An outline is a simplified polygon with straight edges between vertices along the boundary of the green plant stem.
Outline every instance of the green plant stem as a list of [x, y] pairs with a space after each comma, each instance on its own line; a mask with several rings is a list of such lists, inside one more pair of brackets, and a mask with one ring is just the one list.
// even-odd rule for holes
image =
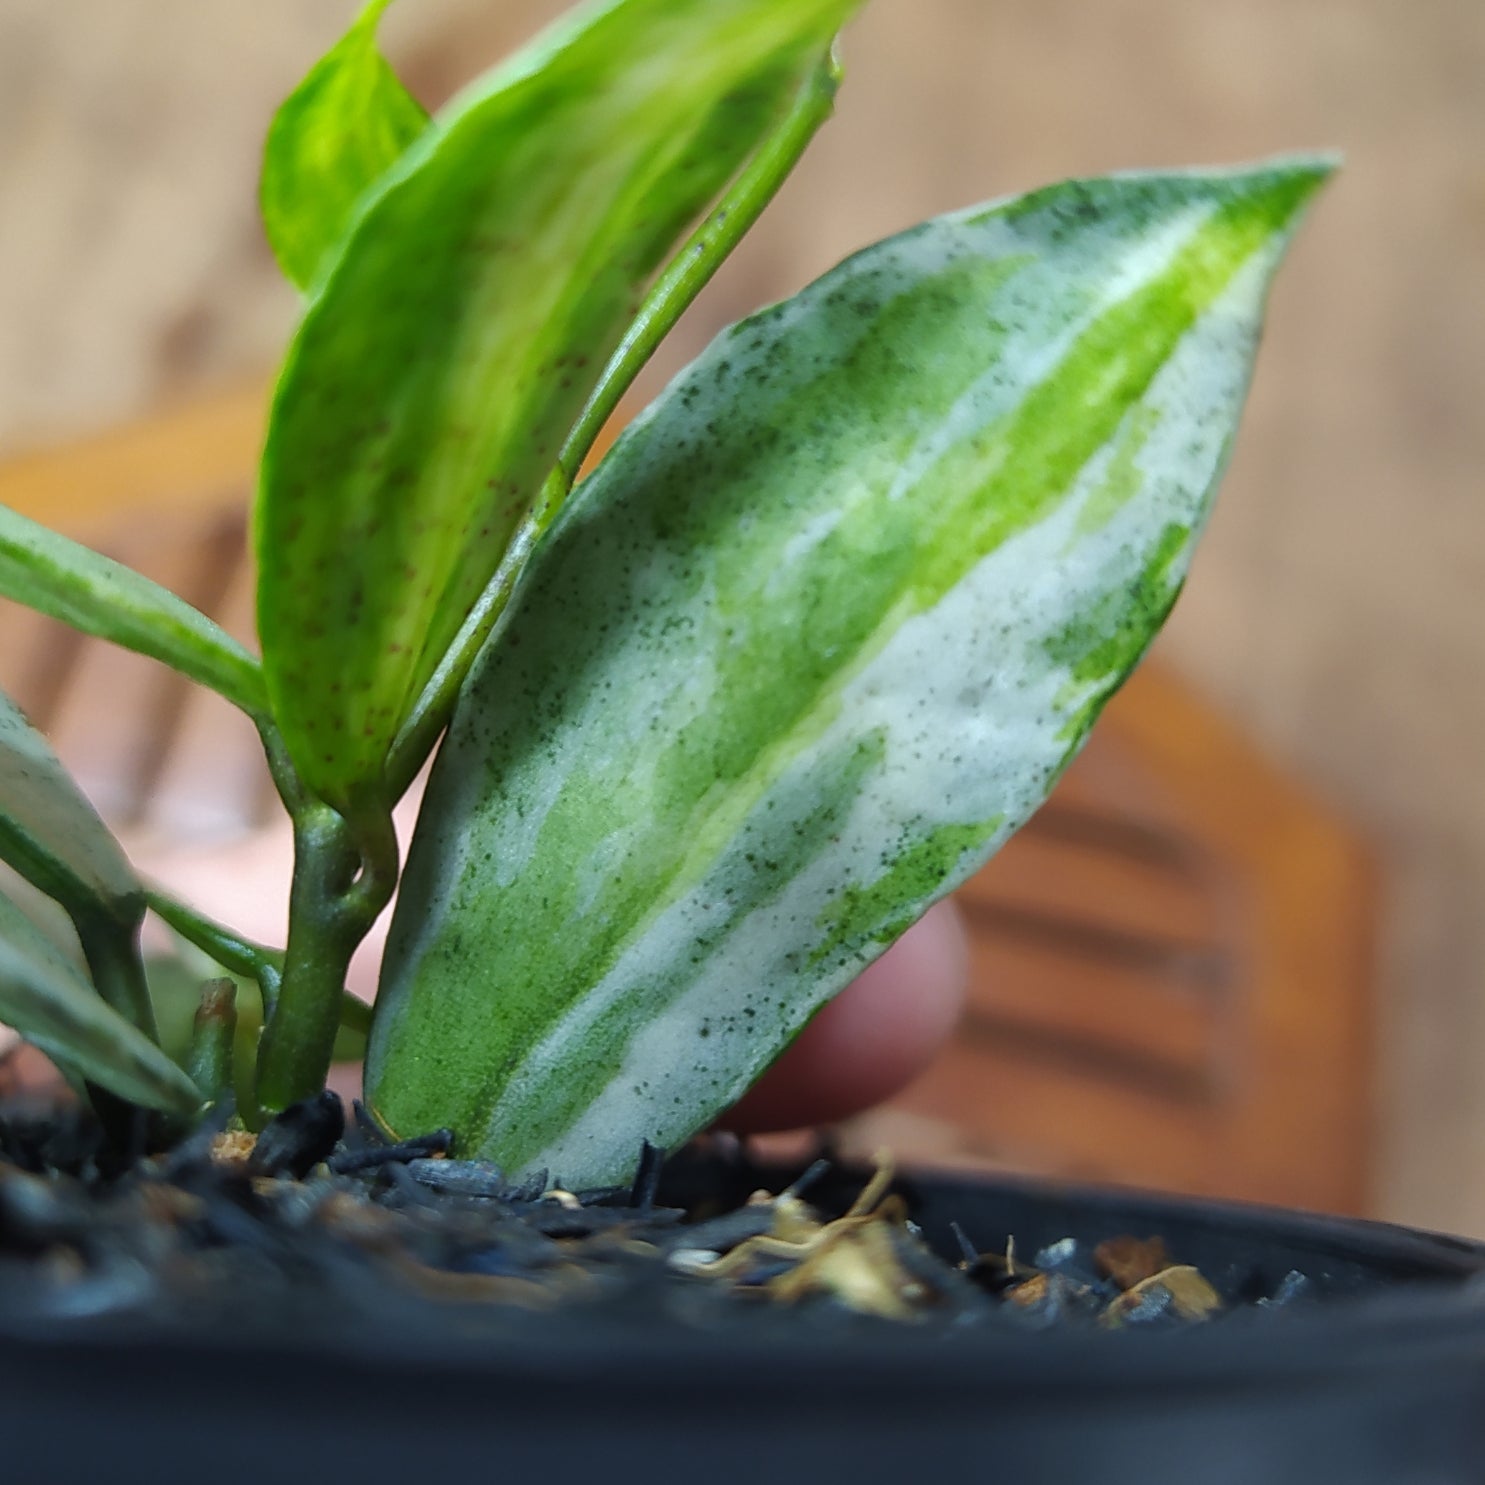
[[158, 1041], [158, 1033], [144, 970], [138, 935], [144, 905], [140, 902], [138, 918], [129, 928], [114, 918], [73, 911], [72, 916], [93, 983], [104, 1000], [152, 1040]]
[[[158, 1030], [146, 979], [139, 942], [139, 928], [145, 912], [141, 902], [137, 918], [129, 926], [112, 914], [83, 911], [75, 903], [69, 910], [94, 985], [102, 999], [158, 1045]], [[152, 1116], [91, 1081], [85, 1085], [86, 1093], [112, 1144], [121, 1149], [128, 1147], [147, 1126]]]
[[139, 931], [144, 915], [144, 904], [137, 893], [105, 897], [50, 854], [37, 848], [26, 834], [0, 815], [0, 858], [38, 891], [57, 902], [71, 919], [95, 986], [105, 1001], [151, 1039], [156, 1039], [156, 1028], [139, 945]]
[[[149, 907], [180, 936], [230, 973], [257, 983], [262, 1001], [264, 1017], [270, 1016], [277, 1002], [283, 975], [283, 953], [247, 939], [185, 904], [155, 889], [148, 891]], [[338, 1023], [341, 1028], [363, 1035], [370, 1031], [372, 1008], [365, 1000], [345, 991], [340, 1000]]]
[[759, 149], [650, 289], [631, 327], [606, 366], [523, 527], [437, 668], [392, 745], [386, 772], [391, 799], [399, 799], [413, 781], [446, 725], [463, 681], [504, 607], [532, 548], [565, 499], [597, 437], [643, 366], [776, 194], [814, 136], [831, 115], [842, 73], [833, 50], [809, 77], [787, 116]]
[[272, 780], [283, 804], [292, 818], [305, 808], [309, 802], [307, 793], [294, 767], [281, 733], [271, 720], [258, 719], [258, 732]]
[[147, 899], [150, 909], [178, 934], [230, 973], [253, 981], [258, 985], [266, 1018], [277, 1002], [283, 969], [283, 953], [246, 939], [194, 909], [156, 889], [147, 889]]
[[831, 115], [841, 79], [840, 66], [833, 50], [806, 82], [788, 115], [743, 169], [714, 210], [700, 224], [651, 289], [564, 445], [549, 485], [559, 483], [565, 496], [598, 436], [642, 367], [778, 192], [818, 130]]
[[347, 991], [343, 991], [339, 1003], [337, 1021], [338, 1028], [364, 1037], [368, 1036], [372, 1025], [373, 1009], [372, 1004]]
[[290, 895], [289, 929], [278, 1001], [268, 1018], [259, 1051], [257, 1101], [260, 1111], [271, 1115], [321, 1090], [331, 1062], [350, 958], [390, 897], [396, 880], [397, 850], [389, 814], [372, 809], [354, 823], [322, 803], [301, 809], [294, 822], [295, 863]]
[[195, 1015], [186, 1071], [208, 1102], [217, 1102], [231, 1085], [234, 1043], [237, 1030], [236, 983], [228, 977], [208, 981], [203, 985], [199, 1004]]

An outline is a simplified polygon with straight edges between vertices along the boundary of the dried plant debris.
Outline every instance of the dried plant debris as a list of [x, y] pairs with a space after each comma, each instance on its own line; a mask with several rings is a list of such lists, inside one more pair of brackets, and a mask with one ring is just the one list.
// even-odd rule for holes
[[[254, 1138], [224, 1117], [173, 1148], [123, 1166], [110, 1162], [106, 1141], [78, 1113], [44, 1123], [0, 1114], [0, 1314], [139, 1315], [197, 1325], [252, 1312], [343, 1317], [386, 1312], [387, 1306], [458, 1307], [461, 1315], [556, 1314], [583, 1305], [712, 1325], [787, 1313], [823, 1323], [1027, 1324], [1038, 1327], [1071, 1322], [1117, 1330], [1193, 1324], [1224, 1313], [1223, 1299], [1198, 1270], [1173, 1258], [1159, 1237], [1114, 1236], [1092, 1247], [1067, 1238], [1022, 1258], [1010, 1236], [986, 1251], [955, 1228], [956, 1255], [940, 1256], [924, 1241], [884, 1154], [872, 1175], [845, 1188], [849, 1174], [821, 1160], [788, 1186], [748, 1191], [745, 1154], [670, 1162], [646, 1145], [631, 1186], [570, 1191], [544, 1171], [515, 1181], [490, 1162], [459, 1158], [448, 1130], [394, 1142], [358, 1106], [349, 1122], [337, 1102], [326, 1096], [286, 1112]], [[1310, 1281], [1294, 1272], [1262, 1303], [1279, 1306], [1305, 1297]]]
[[1101, 1317], [1102, 1323], [1114, 1327], [1140, 1319], [1153, 1318], [1169, 1310], [1182, 1320], [1205, 1321], [1222, 1308], [1222, 1302], [1215, 1289], [1194, 1266], [1171, 1265], [1129, 1287], [1107, 1306]]
[[1122, 1290], [1128, 1290], [1171, 1267], [1171, 1259], [1163, 1239], [1155, 1235], [1142, 1240], [1125, 1235], [1105, 1240], [1096, 1247], [1093, 1254], [1094, 1263], [1099, 1274], [1112, 1280]]
[[[1014, 1242], [1008, 1242], [1005, 1253], [978, 1254], [960, 1233], [961, 1248], [968, 1248], [960, 1269], [1015, 1309], [1044, 1324], [1082, 1316], [1110, 1329], [1161, 1322], [1193, 1323], [1208, 1320], [1223, 1310], [1224, 1302], [1214, 1286], [1195, 1266], [1173, 1262], [1163, 1238], [1117, 1235], [1089, 1248], [1068, 1237], [1039, 1250], [1031, 1264], [1016, 1263]], [[1304, 1277], [1293, 1273], [1284, 1282], [1291, 1290], [1280, 1303], [1296, 1297], [1289, 1280]]]
[[738, 1216], [753, 1215], [748, 1225], [722, 1218], [686, 1233], [687, 1244], [670, 1252], [668, 1262], [677, 1272], [729, 1284], [744, 1292], [758, 1292], [775, 1301], [792, 1304], [812, 1296], [827, 1296], [855, 1312], [903, 1322], [948, 1307], [958, 1295], [954, 1275], [923, 1243], [907, 1220], [907, 1207], [900, 1196], [888, 1193], [893, 1178], [890, 1157], [879, 1154], [876, 1173], [847, 1211], [837, 1219], [825, 1220], [798, 1195], [799, 1183], [776, 1196], [759, 1190]]

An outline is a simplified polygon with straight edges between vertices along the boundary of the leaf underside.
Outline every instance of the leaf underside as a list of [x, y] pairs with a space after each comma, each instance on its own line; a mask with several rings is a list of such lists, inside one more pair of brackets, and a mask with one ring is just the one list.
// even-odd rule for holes
[[256, 528], [260, 568], [259, 617], [268, 685], [288, 750], [311, 790], [353, 814], [369, 794], [380, 805], [387, 751], [446, 649], [521, 530], [559, 449], [666, 252], [786, 110], [855, 0], [609, 0], [589, 6], [454, 101], [359, 202], [354, 222], [324, 270], [280, 380], [264, 454]]
[[149, 1039], [102, 1000], [93, 988], [9, 899], [0, 894], [0, 1019], [76, 1075], [140, 1105], [186, 1115], [198, 1108], [202, 1099], [184, 1073]]
[[144, 893], [116, 841], [61, 764], [42, 734], [32, 726], [11, 699], [0, 691], [0, 856], [34, 886], [76, 913], [91, 914], [133, 927], [143, 917]]
[[734, 1101], [810, 1016], [933, 902], [977, 868], [1040, 803], [1173, 604], [1238, 422], [1269, 279], [1298, 212], [1330, 167], [1302, 158], [1229, 173], [1133, 176], [1077, 182], [934, 221], [860, 253], [799, 295], [726, 331], [619, 443], [558, 519], [464, 695], [428, 790], [389, 944], [367, 1071], [370, 1097], [395, 1129], [454, 1125], [465, 1149], [581, 1184], [623, 1177], [642, 1136], [670, 1148]]

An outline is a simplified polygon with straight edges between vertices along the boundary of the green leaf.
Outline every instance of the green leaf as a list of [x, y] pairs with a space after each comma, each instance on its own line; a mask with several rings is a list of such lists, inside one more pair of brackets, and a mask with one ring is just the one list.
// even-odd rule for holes
[[95, 914], [134, 928], [142, 918], [145, 906], [143, 891], [119, 846], [44, 739], [4, 692], [0, 692], [0, 855], [31, 884], [72, 911]]
[[256, 719], [267, 716], [267, 698], [260, 668], [252, 656], [212, 621], [178, 597], [138, 573], [28, 519], [8, 507], [0, 506], [0, 597], [8, 598], [62, 621], [87, 634], [104, 639], [156, 659], [217, 692]]
[[637, 307], [643, 286], [682, 232], [788, 109], [856, 0], [608, 0], [586, 7], [461, 97], [417, 140], [366, 199], [310, 305], [279, 382], [264, 459], [257, 524], [260, 625], [268, 686], [290, 755], [309, 788], [347, 815], [384, 802], [383, 772], [390, 745], [477, 599], [503, 562], [520, 562], [525, 548], [511, 549], [574, 421]]
[[815, 134], [831, 115], [843, 72], [833, 49], [816, 67], [797, 96], [790, 110], [668, 264], [647, 295], [603, 373], [577, 424], [567, 434], [554, 475], [571, 486], [600, 433], [618, 408], [623, 395], [686, 310], [761, 215], [795, 167]]
[[934, 900], [975, 871], [1042, 800], [1173, 604], [1236, 430], [1270, 277], [1300, 209], [1329, 171], [1326, 162], [1298, 158], [1231, 173], [1132, 176], [1077, 182], [937, 220], [858, 254], [797, 297], [726, 331], [621, 440], [563, 510], [469, 682], [432, 777], [394, 918], [370, 1049], [367, 1086], [378, 1113], [398, 1130], [453, 1125], [465, 1151], [584, 1185], [623, 1177], [642, 1136], [671, 1148], [735, 1100], [809, 1018]]
[[97, 996], [93, 989], [6, 896], [0, 896], [0, 1020], [88, 1081], [140, 1105], [188, 1116], [200, 1106], [201, 1099], [190, 1079], [157, 1046]]
[[[562, 445], [558, 462], [511, 547], [522, 553], [534, 544], [563, 503], [586, 456], [632, 382], [685, 311], [761, 215], [832, 111], [842, 72], [833, 52], [818, 64], [788, 112], [657, 278]], [[464, 678], [504, 608], [521, 566], [508, 562], [485, 588], [400, 728], [388, 759], [387, 781], [392, 797], [401, 797], [422, 766], [448, 721]]]
[[267, 137], [259, 200], [267, 237], [285, 275], [300, 288], [308, 290], [326, 256], [348, 228], [357, 200], [404, 152], [428, 124], [427, 114], [405, 89], [376, 47], [377, 24], [391, 0], [370, 0], [344, 37], [320, 60], [277, 111]]

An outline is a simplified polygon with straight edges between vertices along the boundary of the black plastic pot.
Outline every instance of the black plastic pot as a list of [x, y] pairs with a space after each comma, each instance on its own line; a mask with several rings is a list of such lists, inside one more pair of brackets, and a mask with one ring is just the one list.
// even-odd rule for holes
[[935, 1178], [910, 1183], [916, 1218], [934, 1244], [953, 1254], [947, 1224], [957, 1220], [986, 1248], [1014, 1232], [1021, 1253], [1068, 1235], [1093, 1242], [1117, 1233], [1161, 1233], [1174, 1254], [1198, 1266], [1230, 1297], [1273, 1291], [1291, 1268], [1309, 1273], [1323, 1297], [1280, 1310], [1251, 1309], [1179, 1331], [1102, 1333], [1074, 1327], [1029, 1334], [997, 1326], [946, 1332], [885, 1324], [821, 1329], [761, 1308], [725, 1335], [648, 1315], [504, 1314], [496, 1323], [448, 1310], [437, 1325], [404, 1310], [331, 1326], [309, 1313], [230, 1335], [157, 1334], [140, 1322], [85, 1315], [33, 1324], [0, 1314], [0, 1458], [5, 1479], [20, 1482], [356, 1482], [521, 1481], [546, 1485], [671, 1479], [725, 1485], [820, 1479], [860, 1485], [911, 1480], [1209, 1485], [1438, 1485], [1485, 1480], [1485, 1247], [1385, 1226], [1248, 1207], [994, 1181]]

